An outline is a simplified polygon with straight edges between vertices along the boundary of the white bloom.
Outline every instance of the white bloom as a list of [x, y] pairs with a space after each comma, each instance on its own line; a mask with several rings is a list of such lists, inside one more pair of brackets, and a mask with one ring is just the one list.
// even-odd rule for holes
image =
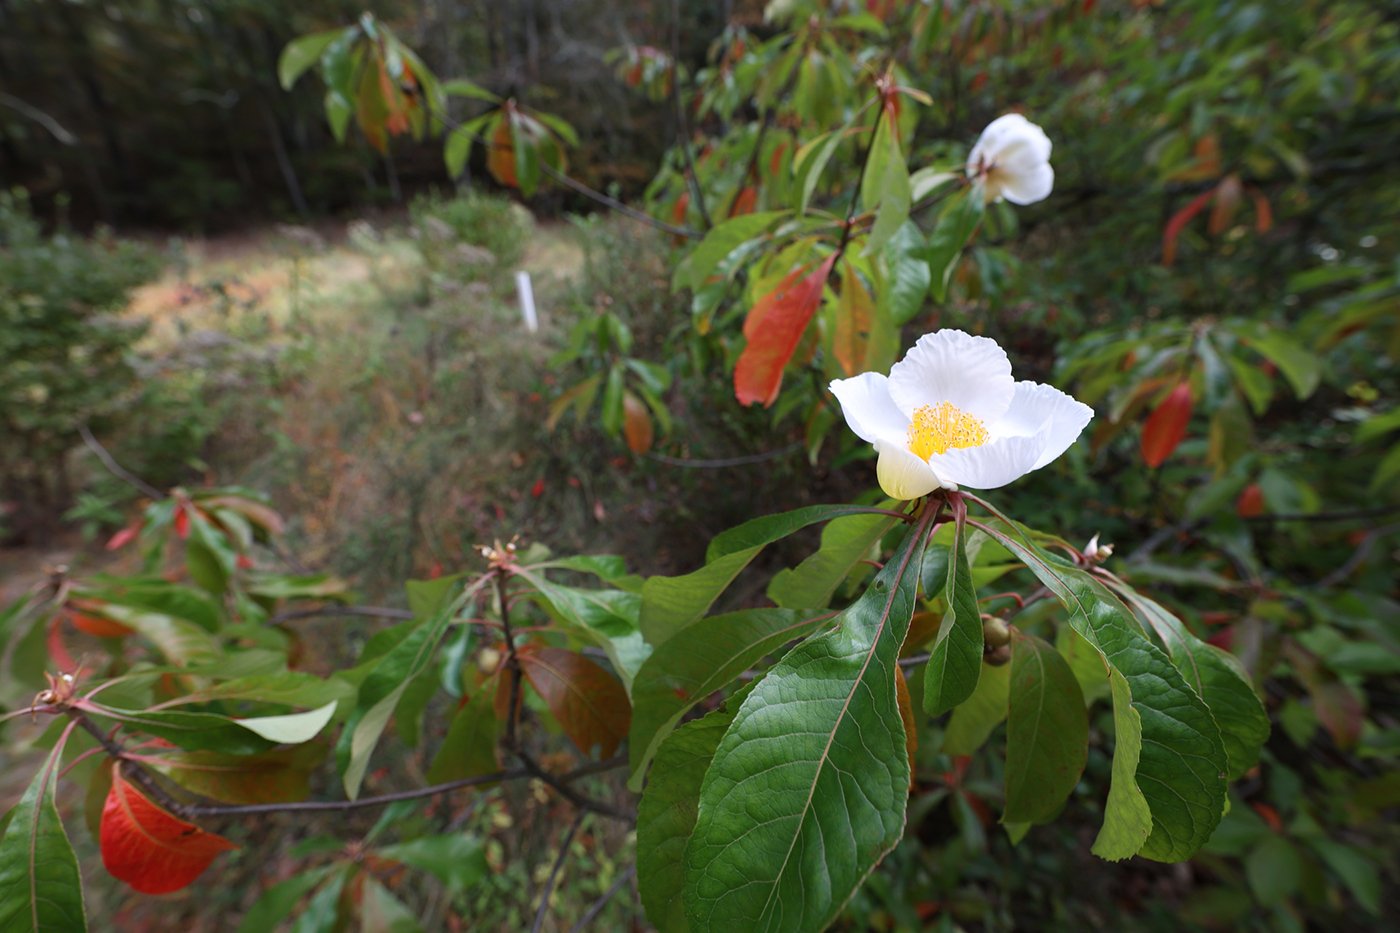
[[1015, 204], [1026, 205], [1045, 199], [1052, 192], [1054, 173], [1049, 163], [1052, 149], [1052, 143], [1042, 129], [1019, 114], [1012, 113], [999, 117], [986, 127], [969, 155], [966, 169], [969, 177], [981, 179], [984, 185], [986, 202], [993, 203], [1005, 199]]
[[1052, 462], [1070, 447], [1093, 416], [1092, 409], [1054, 387], [1013, 379], [1008, 357], [996, 341], [951, 329], [924, 335], [887, 376], [870, 372], [830, 383], [849, 426], [862, 439], [873, 444], [878, 455], [877, 478], [886, 495], [899, 500], [915, 499], [941, 487], [998, 488]]

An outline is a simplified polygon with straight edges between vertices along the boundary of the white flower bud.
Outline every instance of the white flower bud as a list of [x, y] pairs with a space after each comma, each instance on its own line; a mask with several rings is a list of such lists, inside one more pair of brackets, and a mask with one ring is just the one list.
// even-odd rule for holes
[[1026, 205], [1045, 199], [1053, 188], [1054, 173], [1049, 161], [1053, 145], [1042, 129], [1019, 114], [1012, 113], [998, 118], [986, 127], [969, 155], [966, 169], [970, 178], [982, 180], [987, 204], [1005, 199], [1015, 204]]

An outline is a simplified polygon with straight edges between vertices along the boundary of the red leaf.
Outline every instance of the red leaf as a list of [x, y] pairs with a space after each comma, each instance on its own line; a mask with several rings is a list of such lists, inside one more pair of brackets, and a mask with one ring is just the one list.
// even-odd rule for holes
[[736, 398], [743, 405], [763, 404], [767, 408], [776, 400], [782, 379], [783, 371], [818, 306], [835, 258], [834, 253], [804, 277], [810, 266], [803, 266], [788, 274], [774, 290], [761, 297], [748, 314], [744, 326], [744, 334], [748, 342], [737, 363], [734, 376]]
[[1233, 173], [1221, 180], [1215, 190], [1215, 201], [1208, 223], [1208, 230], [1213, 235], [1217, 235], [1225, 231], [1238, 207], [1243, 194], [1243, 186], [1238, 175]]
[[654, 431], [651, 418], [644, 403], [629, 391], [623, 397], [624, 421], [623, 427], [627, 445], [632, 452], [640, 455], [650, 450], [654, 439]]
[[1205, 208], [1206, 204], [1215, 196], [1215, 189], [1213, 188], [1196, 197], [1184, 207], [1171, 217], [1163, 230], [1162, 265], [1170, 267], [1175, 261], [1177, 238], [1186, 225]]
[[1256, 223], [1256, 231], [1261, 234], [1267, 232], [1272, 228], [1273, 222], [1272, 208], [1268, 199], [1262, 192], [1256, 190], [1251, 194], [1255, 207]]
[[546, 489], [546, 485], [543, 478], [538, 478], [533, 485], [531, 491], [532, 498], [540, 498], [544, 493]]
[[113, 551], [120, 549], [137, 537], [143, 524], [138, 521], [116, 532], [105, 545], [106, 550]]
[[59, 669], [65, 671], [73, 671], [77, 668], [77, 664], [68, 651], [63, 640], [63, 635], [61, 627], [62, 615], [58, 613], [50, 621], [46, 637], [46, 645], [50, 658]]
[[174, 517], [174, 528], [179, 538], [184, 539], [188, 538], [190, 522], [189, 508], [186, 504], [182, 503], [176, 506]]
[[141, 795], [120, 773], [120, 766], [114, 763], [112, 784], [103, 809], [100, 828], [100, 848], [104, 866], [110, 874], [142, 893], [161, 894], [181, 889], [198, 877], [219, 853], [237, 847], [227, 839], [173, 816]]
[[1150, 415], [1144, 427], [1141, 442], [1141, 453], [1146, 464], [1153, 469], [1160, 466], [1184, 439], [1192, 411], [1192, 399], [1189, 384], [1184, 382], [1177, 385]]
[[1249, 518], [1262, 514], [1264, 510], [1264, 503], [1262, 490], [1258, 483], [1250, 483], [1242, 491], [1236, 501], [1236, 510], [1238, 517]]
[[516, 653], [525, 677], [550, 709], [564, 731], [581, 751], [587, 754], [597, 745], [600, 756], [605, 758], [614, 753], [630, 729], [631, 709], [626, 692], [618, 680], [594, 662], [575, 652], [547, 646], [527, 645]]

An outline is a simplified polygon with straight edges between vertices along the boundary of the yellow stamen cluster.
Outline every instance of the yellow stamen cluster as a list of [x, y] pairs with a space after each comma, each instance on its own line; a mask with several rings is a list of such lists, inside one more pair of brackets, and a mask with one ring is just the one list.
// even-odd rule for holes
[[984, 445], [990, 438], [983, 421], [964, 412], [948, 402], [943, 402], [935, 406], [929, 405], [918, 406], [908, 430], [908, 449], [923, 460], [928, 460], [931, 455], [945, 453], [950, 449], [972, 448]]

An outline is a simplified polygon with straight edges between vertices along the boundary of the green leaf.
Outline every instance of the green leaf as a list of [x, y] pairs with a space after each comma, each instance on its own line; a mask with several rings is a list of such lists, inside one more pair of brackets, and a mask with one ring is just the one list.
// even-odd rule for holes
[[[306, 707], [322, 705], [344, 699], [348, 700], [355, 692], [346, 681], [335, 678], [324, 680], [311, 674], [289, 671], [281, 671], [274, 674], [237, 677], [180, 698], [187, 701], [216, 700], [246, 700]], [[209, 673], [217, 677], [217, 670]]]
[[862, 559], [866, 557], [898, 519], [875, 513], [839, 517], [830, 521], [823, 530], [819, 549], [794, 568], [782, 570], [774, 576], [767, 590], [767, 597], [780, 607], [793, 609], [826, 607], [837, 589]]
[[1239, 334], [1253, 349], [1275, 364], [1290, 384], [1298, 399], [1306, 399], [1316, 390], [1321, 377], [1321, 362], [1316, 355], [1284, 334], [1261, 324], [1254, 324]]
[[1289, 840], [1280, 835], [1268, 834], [1244, 859], [1245, 874], [1250, 887], [1259, 903], [1266, 905], [1276, 905], [1285, 901], [1296, 892], [1302, 880], [1303, 866], [1299, 852]]
[[1012, 652], [1007, 729], [1006, 801], [1002, 819], [1006, 823], [1043, 823], [1052, 820], [1079, 781], [1087, 759], [1088, 721], [1085, 702], [1074, 675], [1064, 658], [1048, 643], [1013, 628]]
[[1355, 848], [1326, 839], [1309, 839], [1309, 844], [1331, 871], [1347, 888], [1363, 908], [1375, 916], [1381, 916], [1382, 885], [1374, 860]]
[[713, 227], [704, 238], [678, 265], [673, 276], [673, 289], [678, 290], [685, 288], [697, 290], [706, 282], [725, 258], [744, 243], [763, 233], [775, 222], [789, 212], [783, 211], [754, 212], [730, 219]]
[[455, 893], [465, 891], [477, 885], [489, 875], [484, 846], [480, 839], [472, 835], [459, 834], [420, 837], [401, 843], [378, 848], [377, 855], [433, 874]]
[[1007, 717], [1011, 670], [1009, 665], [988, 666], [982, 670], [975, 690], [967, 700], [955, 707], [944, 732], [942, 751], [946, 754], [956, 756], [971, 755], [981, 748], [995, 728]]
[[911, 220], [896, 230], [883, 249], [884, 265], [887, 271], [884, 281], [884, 287], [877, 290], [878, 300], [885, 305], [890, 317], [897, 326], [902, 326], [915, 318], [923, 309], [932, 281], [932, 274], [924, 254], [927, 244], [917, 226]]
[[353, 800], [357, 797], [374, 748], [412, 681], [426, 669], [441, 637], [455, 614], [458, 600], [443, 607], [432, 620], [413, 629], [399, 643], [386, 653], [370, 671], [360, 686], [355, 714], [345, 728], [350, 737], [348, 743], [342, 738], [342, 780], [348, 796]]
[[499, 105], [501, 99], [495, 94], [471, 81], [459, 78], [443, 82], [441, 88], [444, 94], [451, 96], [460, 96], [484, 101]]
[[1059, 626], [1056, 633], [1056, 645], [1074, 673], [1087, 704], [1110, 696], [1107, 665], [1101, 654], [1070, 626]]
[[442, 783], [492, 773], [500, 768], [495, 753], [497, 722], [489, 691], [483, 688], [473, 696], [456, 712], [441, 746], [429, 768], [427, 776], [430, 783]]
[[273, 743], [243, 726], [232, 718], [212, 713], [169, 710], [147, 712], [126, 710], [86, 702], [82, 708], [91, 713], [116, 720], [132, 730], [167, 740], [181, 748], [194, 751], [213, 751], [236, 755], [250, 755], [268, 750]]
[[278, 60], [278, 77], [283, 91], [290, 90], [298, 78], [320, 58], [327, 47], [345, 32], [342, 27], [297, 38], [285, 46]]
[[931, 271], [933, 297], [940, 302], [945, 301], [948, 285], [960, 254], [974, 233], [983, 215], [985, 206], [980, 189], [974, 186], [959, 190], [945, 202], [929, 241], [926, 257]]
[[0, 841], [0, 930], [17, 933], [81, 933], [87, 929], [81, 879], [74, 851], [64, 830], [53, 796], [54, 780], [63, 748], [61, 742], [52, 752], [9, 815], [9, 822]]
[[826, 165], [849, 132], [850, 126], [819, 136], [805, 144], [796, 152], [793, 163], [795, 176], [797, 178], [800, 190], [798, 213], [805, 214]]
[[1115, 745], [1111, 768], [1111, 783], [1105, 807], [1104, 821], [1091, 850], [1096, 855], [1107, 860], [1116, 861], [1131, 857], [1141, 849], [1152, 832], [1152, 811], [1136, 780], [1142, 745], [1142, 728], [1140, 714], [1132, 705], [1132, 695], [1126, 679], [1115, 669], [1110, 668], [1108, 680], [1113, 702]]
[[948, 608], [936, 637], [930, 660], [925, 668], [923, 706], [925, 712], [932, 716], [940, 715], [966, 700], [975, 689], [982, 669], [983, 643], [982, 622], [965, 546], [965, 510], [955, 521], [945, 588], [948, 599]]
[[521, 567], [517, 575], [531, 584], [557, 619], [604, 649], [629, 695], [634, 677], [651, 650], [638, 628], [638, 617], [644, 599], [638, 594], [621, 590], [588, 590], [564, 586], [550, 581], [545, 574]]
[[684, 907], [685, 851], [696, 821], [702, 782], [719, 744], [751, 687], [751, 683], [724, 702], [721, 706], [700, 719], [685, 724], [667, 737], [656, 753], [656, 765], [640, 799], [637, 822], [637, 846], [648, 855], [637, 863], [638, 888], [648, 918], [660, 933], [685, 933], [689, 928]]
[[303, 871], [267, 889], [247, 912], [238, 928], [239, 933], [265, 933], [276, 928], [290, 916], [301, 899], [318, 885], [338, 866], [328, 865]]
[[753, 689], [724, 736], [703, 781], [695, 829], [686, 851], [685, 905], [690, 920], [698, 929], [820, 929], [832, 921], [879, 859], [901, 839], [910, 779], [905, 732], [894, 687], [897, 657], [916, 604], [917, 571], [927, 525], [920, 522], [862, 596], [840, 616], [836, 630], [810, 637], [787, 654]]
[[725, 687], [762, 658], [795, 639], [805, 636], [823, 620], [782, 609], [750, 609], [708, 618], [683, 630], [657, 648], [640, 668], [633, 686], [633, 716], [628, 741], [631, 775], [629, 786], [638, 790], [647, 764], [669, 733], [689, 710], [714, 692]]
[[[1165, 654], [1148, 640], [1129, 611], [1099, 582], [1083, 570], [1048, 553], [1019, 534], [1007, 535], [993, 525], [986, 529], [1018, 557], [1070, 609], [1070, 625], [1101, 653], [1111, 668], [1123, 678], [1127, 693], [1114, 680], [1115, 721], [1120, 728], [1126, 725], [1121, 707], [1128, 701], [1140, 720], [1142, 744], [1134, 778], [1151, 811], [1152, 832], [1138, 854], [1160, 861], [1178, 861], [1192, 856], [1209, 838], [1224, 811], [1227, 758], [1219, 727], [1206, 704], [1191, 688]], [[1115, 755], [1115, 786], [1117, 782], [1117, 755], [1125, 744], [1120, 734]]]
[[360, 908], [361, 929], [366, 933], [421, 933], [422, 928], [411, 910], [371, 875], [367, 873], [362, 878]]
[[321, 731], [334, 715], [338, 702], [333, 700], [327, 704], [317, 709], [294, 714], [238, 719], [232, 721], [276, 744], [300, 744], [311, 740]]
[[865, 255], [877, 255], [897, 232], [908, 220], [912, 201], [909, 175], [903, 154], [900, 149], [897, 134], [889, 134], [888, 151], [878, 191], [878, 211], [864, 249]]
[[845, 505], [818, 505], [753, 519], [717, 535], [709, 545], [705, 566], [689, 574], [672, 577], [649, 577], [643, 587], [640, 620], [641, 631], [652, 645], [659, 645], [703, 616], [718, 597], [764, 547], [812, 524], [855, 513], [869, 513], [867, 508]]
[[171, 662], [182, 665], [212, 661], [220, 655], [217, 644], [209, 632], [192, 622], [164, 614], [112, 603], [104, 603], [97, 614], [125, 625], [156, 646]]
[[1242, 664], [1231, 654], [1192, 635], [1179, 620], [1160, 605], [1123, 585], [1114, 587], [1156, 633], [1166, 647], [1170, 657], [1187, 682], [1206, 703], [1220, 729], [1229, 764], [1230, 779], [1238, 779], [1258, 762], [1260, 751], [1270, 733], [1270, 720]]
[[341, 901], [345, 886], [357, 869], [355, 864], [343, 863], [334, 866], [334, 872], [309, 901], [292, 928], [292, 933], [335, 933], [341, 928]]

